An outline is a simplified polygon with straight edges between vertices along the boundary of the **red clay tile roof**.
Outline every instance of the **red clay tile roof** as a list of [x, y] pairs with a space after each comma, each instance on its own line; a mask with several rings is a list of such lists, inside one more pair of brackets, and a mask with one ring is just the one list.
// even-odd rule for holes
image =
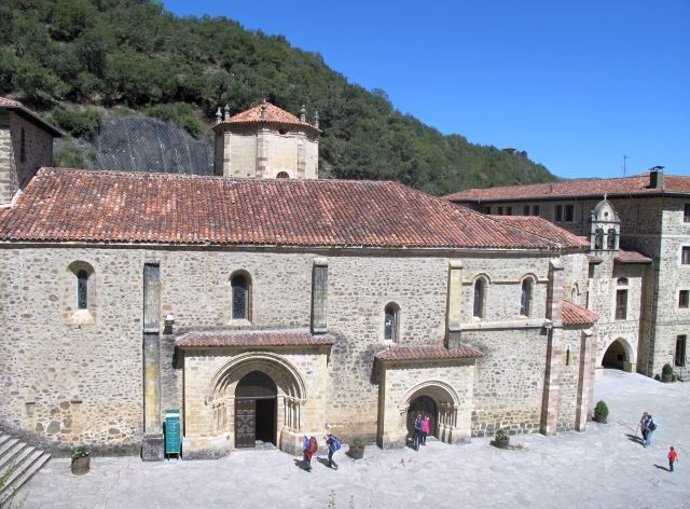
[[628, 263], [651, 263], [652, 259], [638, 252], [634, 251], [629, 251], [619, 250], [615, 256], [614, 259], [615, 262], [627, 264]]
[[543, 218], [535, 216], [494, 216], [500, 221], [505, 222], [506, 224], [514, 226], [538, 236], [542, 236], [547, 239], [558, 242], [565, 246], [578, 246], [586, 248], [590, 247], [590, 242], [584, 237], [576, 235], [566, 230]]
[[57, 137], [63, 137], [64, 133], [51, 124], [45, 121], [24, 106], [21, 102], [8, 98], [0, 96], [0, 109], [10, 109], [15, 111], [20, 115], [32, 122], [39, 125]]
[[454, 359], [476, 358], [484, 356], [482, 352], [476, 348], [468, 345], [462, 345], [453, 349], [448, 349], [443, 346], [394, 346], [388, 349], [378, 353], [375, 357], [380, 361], [418, 361], [431, 360]]
[[[225, 121], [221, 121], [218, 125], [224, 124], [245, 123], [275, 123], [282, 124], [297, 125], [319, 131], [318, 129], [310, 124], [303, 122], [296, 116], [268, 102], [264, 103], [245, 111], [234, 115]], [[265, 118], [261, 118], [261, 114], [262, 106], [265, 106]]]
[[665, 175], [663, 189], [650, 188], [650, 173], [644, 173], [636, 176], [605, 179], [582, 179], [548, 183], [520, 185], [482, 189], [471, 189], [446, 195], [446, 199], [456, 202], [483, 202], [560, 199], [569, 198], [601, 198], [605, 195], [610, 197], [636, 195], [658, 195], [662, 193], [690, 194], [690, 177], [683, 176]]
[[597, 314], [566, 300], [562, 300], [562, 321], [564, 326], [590, 326], [594, 324], [599, 317]]
[[12, 206], [0, 211], [0, 240], [17, 241], [152, 243], [195, 245], [218, 245], [328, 247], [458, 248], [551, 250], [565, 248], [581, 249], [581, 243], [563, 244], [563, 238], [553, 239], [520, 229], [518, 225], [493, 216], [488, 216], [393, 182], [279, 179], [235, 179], [184, 175], [90, 171], [59, 168], [41, 168]]
[[24, 108], [23, 104], [15, 100], [8, 98], [0, 96], [0, 107], [1, 107]]
[[236, 330], [234, 331], [223, 331], [191, 332], [180, 336], [175, 342], [176, 346], [183, 348], [194, 347], [225, 347], [229, 346], [242, 347], [300, 346], [327, 346], [332, 345], [337, 341], [332, 334], [314, 335], [307, 330]]

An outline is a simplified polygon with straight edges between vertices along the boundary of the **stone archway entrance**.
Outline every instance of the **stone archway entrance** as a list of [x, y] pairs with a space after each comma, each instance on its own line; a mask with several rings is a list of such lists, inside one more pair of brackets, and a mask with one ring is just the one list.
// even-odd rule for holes
[[625, 340], [619, 338], [610, 344], [603, 356], [601, 366], [605, 368], [616, 369], [627, 371], [631, 371], [631, 366], [632, 360], [629, 351], [629, 347], [625, 341]]
[[406, 424], [409, 435], [412, 436], [414, 429], [414, 422], [417, 414], [421, 414], [429, 417], [429, 436], [437, 436], [437, 430], [438, 408], [435, 401], [430, 396], [422, 395], [413, 400], [408, 408]]
[[261, 371], [256, 370], [247, 374], [239, 381], [235, 390], [235, 447], [240, 448], [255, 447], [257, 442], [262, 442], [276, 444], [277, 414], [277, 388], [271, 377]]

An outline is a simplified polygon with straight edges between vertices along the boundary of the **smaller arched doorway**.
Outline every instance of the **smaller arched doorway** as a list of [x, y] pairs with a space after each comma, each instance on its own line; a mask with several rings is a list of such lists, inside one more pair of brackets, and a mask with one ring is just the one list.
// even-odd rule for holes
[[235, 448], [255, 447], [257, 442], [262, 442], [276, 444], [277, 402], [277, 388], [272, 379], [266, 374], [260, 371], [252, 371], [246, 375], [238, 382], [235, 392]]
[[629, 354], [629, 349], [625, 341], [619, 338], [610, 344], [603, 356], [601, 364], [603, 368], [615, 369], [627, 371], [630, 371], [630, 368], [632, 360]]
[[437, 430], [438, 408], [435, 401], [430, 396], [423, 395], [414, 399], [411, 403], [408, 409], [406, 422], [409, 435], [411, 437], [414, 432], [414, 425], [415, 419], [418, 414], [429, 417], [429, 436], [437, 436]]

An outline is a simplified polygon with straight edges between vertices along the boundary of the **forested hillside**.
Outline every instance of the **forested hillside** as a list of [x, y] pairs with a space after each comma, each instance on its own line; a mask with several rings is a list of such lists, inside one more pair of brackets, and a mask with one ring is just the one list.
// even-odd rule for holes
[[[245, 30], [237, 23], [225, 18], [178, 18], [155, 2], [134, 0], [7, 0], [0, 3], [0, 95], [9, 95], [25, 102], [77, 138], [89, 139], [98, 131], [104, 115], [127, 115], [133, 111], [177, 124], [196, 137], [208, 137], [216, 108], [227, 103], [234, 114], [257, 104], [264, 97], [281, 107], [296, 114], [304, 103], [309, 112], [320, 111], [322, 173], [341, 178], [393, 179], [438, 195], [465, 188], [553, 180], [546, 168], [530, 161], [525, 154], [470, 144], [460, 135], [445, 136], [408, 115], [396, 111], [382, 90], [368, 91], [327, 67], [320, 55], [292, 48], [285, 38]], [[63, 162], [89, 165], [89, 160], [76, 153], [62, 153]]]

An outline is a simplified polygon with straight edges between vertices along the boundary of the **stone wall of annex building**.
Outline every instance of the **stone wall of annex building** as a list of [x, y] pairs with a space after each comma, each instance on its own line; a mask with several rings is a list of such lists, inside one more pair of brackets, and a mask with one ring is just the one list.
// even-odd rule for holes
[[[1, 319], [5, 329], [0, 341], [4, 353], [0, 360], [0, 378], [5, 396], [0, 403], [0, 424], [13, 430], [26, 432], [35, 439], [53, 447], [79, 443], [106, 450], [136, 450], [142, 431], [142, 335], [141, 312], [142, 307], [141, 274], [144, 252], [136, 250], [57, 248], [6, 248], [0, 270]], [[78, 260], [86, 262], [95, 270], [89, 281], [91, 301], [89, 305], [96, 319], [90, 323], [75, 323], [70, 320], [76, 310], [75, 276], [68, 266]]]
[[463, 331], [461, 341], [478, 348], [484, 353], [483, 357], [477, 360], [474, 390], [474, 407], [472, 417], [472, 436], [492, 435], [499, 428], [510, 429], [513, 433], [539, 431], [544, 383], [547, 349], [547, 336], [542, 334], [540, 328], [526, 328], [520, 330], [516, 329]]
[[569, 431], [574, 429], [577, 417], [578, 393], [580, 378], [581, 346], [582, 338], [582, 332], [577, 329], [569, 330], [564, 328], [562, 335], [561, 353], [555, 363], [559, 371], [560, 392], [559, 397], [557, 427], [557, 431]]
[[[18, 189], [25, 186], [30, 178], [39, 167], [52, 165], [52, 147], [53, 137], [42, 129], [13, 112], [3, 110], [0, 114], [0, 204], [8, 204]], [[24, 145], [22, 150], [22, 131], [23, 133]]]

